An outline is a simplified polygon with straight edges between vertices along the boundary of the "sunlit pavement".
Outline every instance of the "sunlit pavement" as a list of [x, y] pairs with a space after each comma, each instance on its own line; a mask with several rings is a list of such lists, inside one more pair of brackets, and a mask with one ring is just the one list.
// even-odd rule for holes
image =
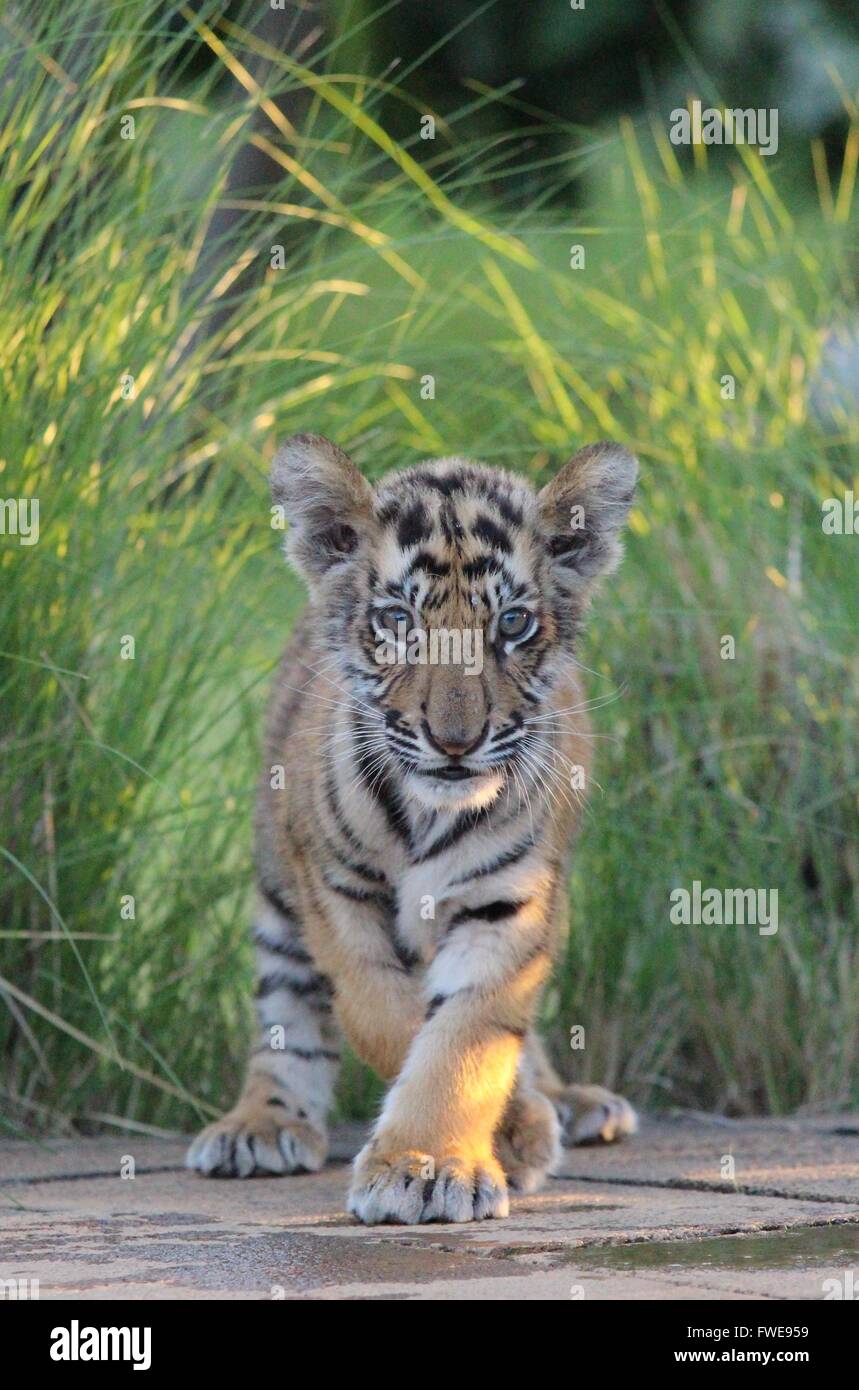
[[640, 1136], [621, 1145], [567, 1151], [561, 1172], [537, 1195], [513, 1200], [509, 1219], [462, 1226], [361, 1227], [346, 1215], [347, 1160], [361, 1138], [354, 1126], [337, 1131], [333, 1160], [321, 1174], [245, 1181], [209, 1181], [183, 1169], [184, 1140], [121, 1138], [0, 1143], [0, 1279], [26, 1280], [42, 1299], [82, 1298], [155, 1299], [653, 1299], [834, 1298], [859, 1294], [859, 1116], [834, 1116], [781, 1121], [735, 1122], [686, 1115], [644, 1123]]

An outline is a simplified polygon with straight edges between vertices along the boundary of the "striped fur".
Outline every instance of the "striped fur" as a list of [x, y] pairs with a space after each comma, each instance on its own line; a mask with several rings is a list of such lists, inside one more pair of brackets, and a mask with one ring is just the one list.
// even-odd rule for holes
[[[271, 488], [291, 519], [286, 552], [308, 580], [312, 599], [283, 656], [271, 705], [256, 821], [259, 894], [254, 926], [258, 957], [258, 1036], [243, 1093], [233, 1111], [197, 1137], [188, 1164], [216, 1176], [315, 1169], [323, 1163], [340, 1035], [391, 1084], [371, 1138], [355, 1163], [349, 1207], [364, 1222], [478, 1219], [507, 1212], [507, 1186], [532, 1191], [557, 1159], [562, 1115], [576, 1139], [615, 1138], [636, 1125], [628, 1104], [600, 1088], [564, 1087], [548, 1064], [532, 1024], [565, 927], [567, 869], [581, 798], [570, 771], [589, 768], [591, 744], [573, 648], [596, 580], [615, 565], [636, 476], [636, 461], [617, 445], [584, 448], [539, 495], [522, 478], [459, 459], [441, 459], [390, 475], [373, 490], [343, 452], [317, 436], [296, 436], [276, 458]], [[482, 666], [377, 661], [380, 642], [405, 615], [412, 630], [480, 633]]]

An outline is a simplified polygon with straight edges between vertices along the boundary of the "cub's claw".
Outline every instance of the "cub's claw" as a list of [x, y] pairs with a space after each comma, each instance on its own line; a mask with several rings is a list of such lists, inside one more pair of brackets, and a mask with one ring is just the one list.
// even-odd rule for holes
[[366, 1224], [392, 1223], [414, 1225], [430, 1222], [462, 1222], [508, 1216], [509, 1208], [506, 1186], [501, 1168], [492, 1157], [472, 1164], [458, 1157], [445, 1158], [436, 1165], [431, 1156], [414, 1151], [389, 1156], [377, 1155], [369, 1146], [356, 1158], [354, 1179], [348, 1202], [348, 1210]]
[[638, 1118], [634, 1109], [624, 1098], [598, 1085], [570, 1085], [556, 1102], [563, 1129], [563, 1144], [569, 1146], [616, 1142], [638, 1130]]
[[305, 1119], [290, 1117], [279, 1104], [266, 1106], [240, 1107], [205, 1128], [190, 1145], [186, 1158], [186, 1166], [210, 1177], [248, 1177], [260, 1175], [278, 1175], [317, 1171], [323, 1166], [327, 1153], [327, 1138]]

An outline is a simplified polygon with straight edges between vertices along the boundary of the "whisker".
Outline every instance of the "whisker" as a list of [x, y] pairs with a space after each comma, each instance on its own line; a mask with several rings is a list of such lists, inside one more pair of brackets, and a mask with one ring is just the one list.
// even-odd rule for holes
[[542, 782], [543, 789], [548, 795], [553, 804], [557, 803], [558, 795], [562, 794], [571, 811], [575, 812], [576, 807], [569, 800], [569, 791], [573, 790], [571, 786], [568, 790], [567, 785], [556, 769], [552, 768], [540, 754], [532, 750], [524, 750], [524, 756], [537, 777], [553, 779], [556, 785], [552, 786], [552, 780]]
[[334, 688], [346, 695], [349, 700], [360, 706], [369, 714], [377, 718], [382, 718], [381, 714], [365, 701], [361, 700], [344, 687], [320, 671], [314, 670], [314, 668], [299, 658], [297, 658], [300, 665], [325, 681]]

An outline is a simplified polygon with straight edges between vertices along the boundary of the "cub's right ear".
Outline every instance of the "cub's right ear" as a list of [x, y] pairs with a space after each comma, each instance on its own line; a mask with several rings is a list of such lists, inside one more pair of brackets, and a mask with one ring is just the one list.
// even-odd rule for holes
[[346, 560], [356, 547], [371, 518], [373, 493], [369, 484], [349, 457], [326, 437], [310, 434], [293, 435], [275, 455], [270, 476], [271, 495], [275, 503], [282, 506], [289, 524], [285, 547], [288, 558], [311, 582], [319, 579], [335, 565]]
[[[553, 557], [562, 582], [592, 585], [601, 575], [613, 571], [622, 556], [621, 532], [631, 506], [638, 473], [638, 463], [635, 457], [621, 445], [606, 440], [581, 448], [538, 495], [538, 503], [549, 552]], [[577, 526], [571, 526], [573, 508], [578, 508]]]

